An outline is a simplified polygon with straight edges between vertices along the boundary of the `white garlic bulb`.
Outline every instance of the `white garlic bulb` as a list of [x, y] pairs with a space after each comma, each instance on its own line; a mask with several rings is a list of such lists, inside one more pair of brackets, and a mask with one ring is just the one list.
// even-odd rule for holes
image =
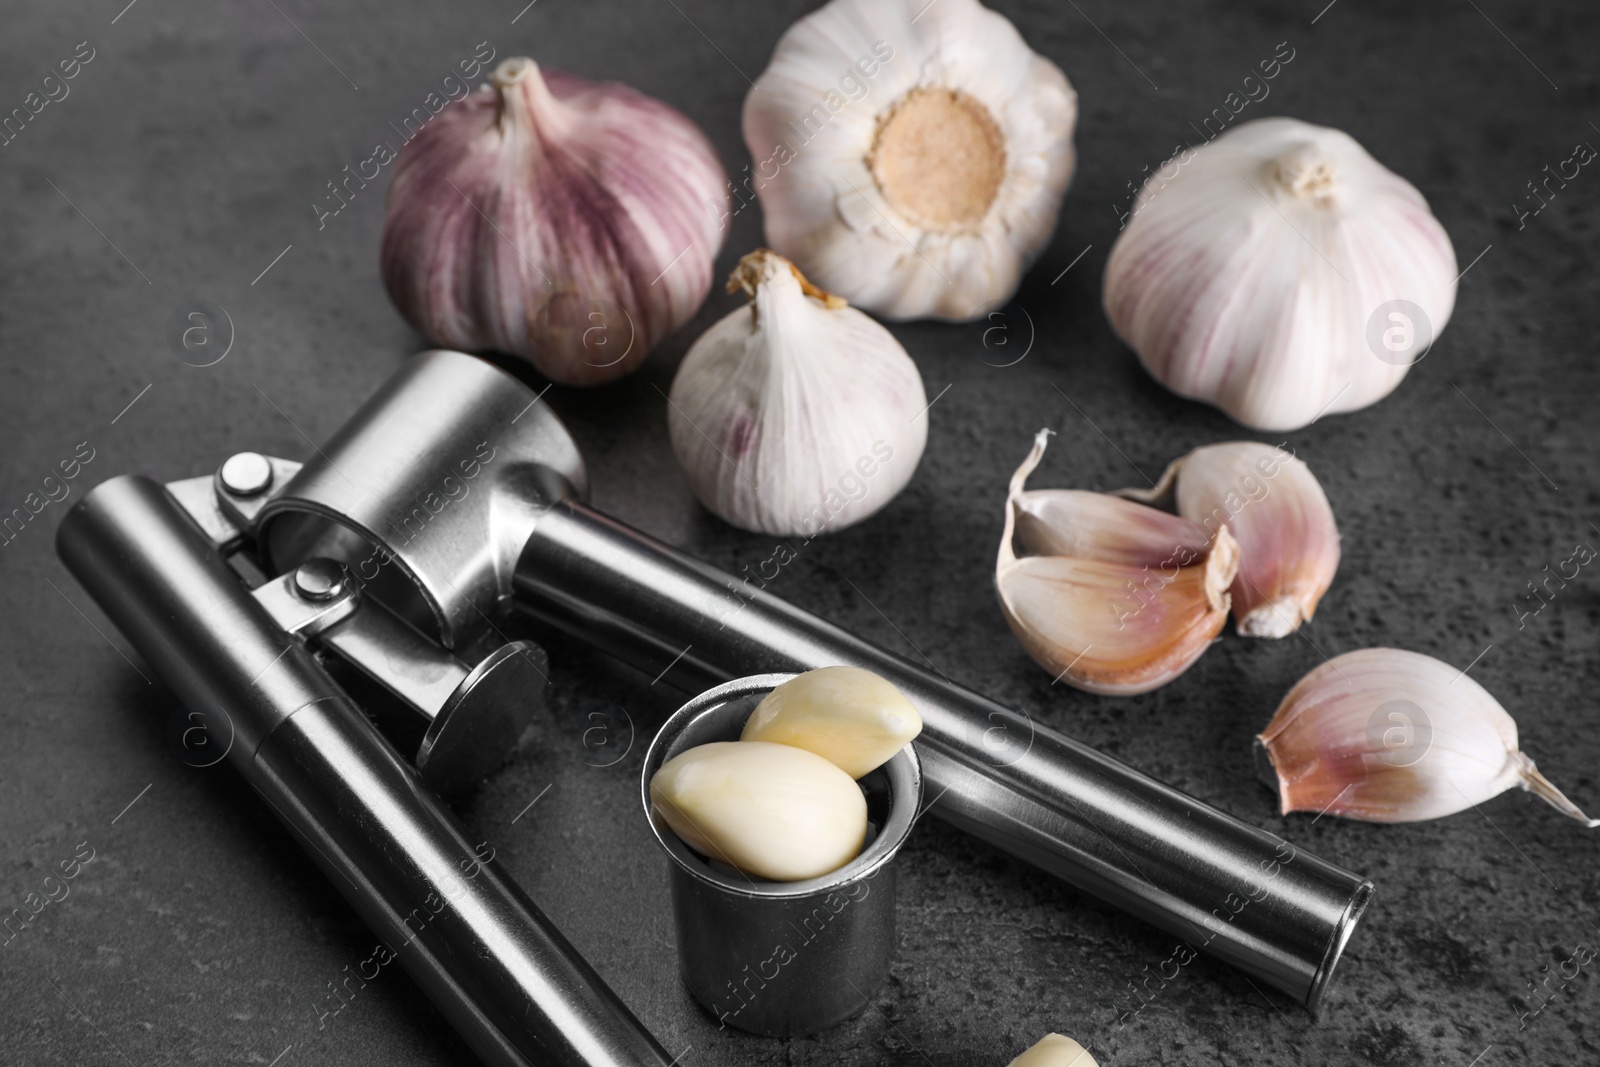
[[1257, 742], [1274, 767], [1283, 813], [1310, 811], [1367, 821], [1390, 823], [1420, 821], [1457, 813], [1518, 786], [1591, 828], [1599, 826], [1550, 783], [1519, 749], [1516, 722], [1491, 695], [1463, 671], [1426, 655], [1392, 648], [1371, 648], [1339, 655], [1310, 672], [1286, 696]]
[[671, 387], [668, 419], [672, 448], [695, 494], [714, 513], [734, 526], [751, 531], [806, 538], [860, 521], [884, 506], [909, 482], [925, 447], [929, 417], [921, 376], [903, 348], [885, 328], [836, 297], [815, 288], [784, 258], [764, 249], [744, 257], [730, 279], [729, 291], [742, 289], [753, 298], [748, 307], [732, 312], [703, 333], [686, 355]]
[[1245, 636], [1277, 638], [1289, 635], [1311, 619], [1321, 598], [1330, 586], [1340, 559], [1340, 540], [1333, 513], [1319, 482], [1304, 462], [1281, 448], [1255, 442], [1237, 441], [1204, 446], [1172, 463], [1153, 490], [1122, 490], [1121, 496], [1149, 502], [1170, 501], [1194, 534], [1204, 539], [1225, 525], [1238, 543], [1241, 565], [1230, 589], [1238, 632]]
[[1388, 395], [1444, 328], [1453, 310], [1457, 281], [1456, 258], [1449, 238], [1416, 188], [1375, 161], [1355, 140], [1343, 132], [1282, 117], [1242, 123], [1214, 140], [1167, 163], [1177, 171], [1169, 181], [1159, 173], [1146, 182], [1107, 263], [1103, 304], [1113, 326], [1155, 377], [1178, 394], [1211, 402], [1245, 425], [1264, 430], [1297, 430], [1325, 414], [1358, 410]]
[[1023, 271], [1049, 241], [1074, 165], [1072, 137], [1077, 115], [1076, 94], [1060, 69], [1028, 47], [1010, 21], [972, 0], [834, 0], [793, 25], [779, 41], [769, 66], [745, 97], [743, 135], [757, 165], [742, 185], [754, 188], [761, 201], [768, 244], [795, 262], [820, 285], [888, 318], [974, 319], [1003, 304], [1017, 288]]
[[1057, 679], [1088, 692], [1131, 696], [1166, 684], [1191, 666], [1219, 634], [1229, 615], [1229, 589], [1239, 566], [1238, 548], [1225, 525], [1205, 537], [1187, 520], [1115, 496], [1077, 491], [1025, 490], [1026, 480], [1043, 456], [1049, 431], [1042, 431], [1010, 482], [1005, 523], [996, 564], [996, 586], [1007, 623], [1030, 656]]
[[743, 727], [740, 739], [793, 745], [820, 755], [846, 772], [853, 779], [859, 779], [890, 760], [921, 732], [922, 721], [915, 707], [899, 689], [881, 676], [860, 668], [840, 665], [812, 669], [780, 684], [762, 699]]
[[500, 63], [487, 86], [446, 107], [399, 152], [386, 210], [382, 252], [383, 276], [391, 298], [414, 327], [442, 346], [469, 351], [493, 350], [520, 355], [546, 376], [564, 384], [591, 385], [616, 379], [634, 369], [658, 341], [687, 321], [704, 302], [723, 235], [709, 206], [725, 203], [725, 173], [709, 141], [689, 119], [665, 104], [618, 83], [591, 83], [517, 57]]
[[778, 881], [796, 881], [821, 876], [846, 864], [860, 854], [868, 827], [865, 795], [848, 774], [817, 754], [790, 745], [744, 740], [706, 744], [689, 749], [664, 763], [651, 779], [649, 790], [653, 808], [681, 839], [702, 854], [752, 876]]

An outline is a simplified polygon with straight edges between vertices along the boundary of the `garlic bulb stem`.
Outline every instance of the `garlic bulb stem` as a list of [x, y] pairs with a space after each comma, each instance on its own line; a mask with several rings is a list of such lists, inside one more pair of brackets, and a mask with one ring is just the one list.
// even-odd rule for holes
[[[515, 57], [504, 61], [490, 74], [489, 83], [499, 90], [497, 122], [502, 135], [516, 136], [521, 129], [530, 129], [542, 135], [558, 136], [566, 132], [569, 124], [567, 115], [554, 98], [535, 61], [526, 57]], [[528, 138], [527, 148], [531, 153], [540, 147], [540, 138]]]

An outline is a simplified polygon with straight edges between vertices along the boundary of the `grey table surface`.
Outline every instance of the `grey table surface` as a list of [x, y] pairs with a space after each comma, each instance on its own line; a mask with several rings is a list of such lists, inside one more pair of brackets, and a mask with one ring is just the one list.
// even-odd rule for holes
[[[1596, 967], [1549, 980], [1555, 999], [1523, 998], [1600, 939], [1597, 839], [1520, 792], [1431, 824], [1386, 827], [1279, 814], [1252, 772], [1250, 741], [1291, 683], [1328, 656], [1369, 645], [1400, 644], [1467, 668], [1516, 715], [1529, 753], [1582, 804], [1600, 809], [1596, 579], [1587, 570], [1521, 626], [1514, 606], [1540, 571], [1600, 538], [1594, 254], [1600, 178], [1586, 171], [1519, 226], [1512, 204], [1580, 141], [1600, 144], [1600, 11], [1578, 0], [1534, 7], [1496, 0], [1113, 4], [1005, 0], [999, 6], [1080, 91], [1079, 168], [1054, 240], [997, 323], [894, 326], [937, 400], [926, 454], [911, 486], [877, 518], [809, 545], [772, 590], [997, 697], [1152, 774], [1374, 878], [1379, 893], [1320, 1019], [1264, 995], [1236, 971], [1203, 960], [1188, 967], [1135, 1016], [1131, 984], [1168, 955], [1171, 939], [931, 819], [919, 824], [902, 860], [897, 962], [869, 1011], [825, 1034], [783, 1042], [718, 1031], [677, 982], [664, 867], [636, 801], [644, 736], [679, 700], [560, 635], [549, 635], [557, 705], [460, 815], [684, 1064], [1000, 1065], [1050, 1029], [1080, 1036], [1109, 1064], [1592, 1064], [1600, 1061]], [[72, 494], [122, 471], [188, 477], [242, 448], [300, 457], [422, 342], [392, 310], [377, 273], [385, 178], [319, 229], [311, 204], [481, 42], [591, 77], [622, 79], [679, 107], [703, 126], [734, 173], [750, 160], [737, 132], [740, 103], [783, 29], [810, 6], [674, 0], [328, 4], [290, 0], [9, 3], [0, 19], [0, 110], [10, 111], [84, 41], [94, 58], [0, 156], [0, 506], [18, 506], [60, 460], [93, 449]], [[1283, 436], [1320, 474], [1343, 528], [1344, 565], [1305, 636], [1270, 643], [1228, 636], [1168, 688], [1137, 698], [1099, 698], [1054, 686], [1011, 639], [993, 598], [992, 569], [1006, 478], [1041, 425], [1060, 433], [1035, 483], [1108, 489], [1137, 481], [1195, 445], [1252, 434], [1153, 383], [1107, 328], [1099, 282], [1127, 189], [1285, 40], [1296, 56], [1255, 109], [1344, 128], [1425, 193], [1467, 268], [1453, 322], [1397, 392], [1378, 406]], [[468, 1062], [466, 1049], [402, 973], [386, 971], [320, 1026], [318, 998], [375, 940], [231, 770], [184, 767], [163, 740], [173, 703], [53, 556], [54, 502], [1, 551], [0, 911], [20, 907], [62, 860], [93, 850], [69, 890], [0, 946], [0, 1063], [424, 1064]], [[691, 339], [735, 304], [719, 292], [631, 378], [606, 389], [549, 394], [587, 453], [600, 508], [733, 570], [771, 554], [772, 540], [728, 529], [694, 502], [667, 447], [663, 391]], [[227, 359], [203, 369], [176, 360], [164, 338], [172, 309], [195, 298], [225, 307], [237, 333]], [[599, 768], [581, 740], [596, 713], [618, 724], [619, 763]], [[754, 208], [735, 218], [717, 271], [762, 240]], [[994, 325], [1028, 357], [1002, 368]]]

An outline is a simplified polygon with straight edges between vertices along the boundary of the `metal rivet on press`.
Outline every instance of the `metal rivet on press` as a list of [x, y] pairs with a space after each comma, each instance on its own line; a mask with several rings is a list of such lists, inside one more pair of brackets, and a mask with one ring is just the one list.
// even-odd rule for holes
[[340, 565], [331, 559], [317, 558], [301, 564], [294, 573], [294, 585], [298, 594], [307, 600], [324, 601], [334, 599], [344, 592], [344, 578]]
[[271, 486], [273, 479], [273, 471], [270, 463], [265, 456], [253, 451], [246, 451], [235, 454], [225, 461], [220, 470], [220, 477], [223, 488], [232, 495], [247, 497], [260, 494]]

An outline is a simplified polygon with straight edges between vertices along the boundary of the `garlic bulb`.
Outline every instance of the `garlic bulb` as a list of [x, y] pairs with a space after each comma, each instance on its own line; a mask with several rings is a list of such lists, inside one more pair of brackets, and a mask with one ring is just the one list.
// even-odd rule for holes
[[1339, 533], [1323, 489], [1304, 462], [1283, 449], [1254, 442], [1240, 441], [1204, 446], [1173, 462], [1152, 490], [1125, 490], [1119, 495], [1150, 502], [1173, 499], [1177, 513], [1194, 532], [1206, 536], [1226, 525], [1238, 543], [1241, 564], [1230, 590], [1240, 635], [1276, 638], [1288, 635], [1310, 619], [1332, 580], [1340, 559]]
[[864, 844], [868, 824], [864, 794], [850, 776], [824, 758], [801, 748], [783, 744], [744, 740], [696, 746], [666, 761], [651, 779], [650, 792], [653, 809], [684, 842], [710, 859], [721, 861], [749, 875], [776, 881], [798, 881], [830, 873], [856, 857]]
[[1288, 694], [1257, 741], [1275, 770], [1283, 813], [1311, 811], [1374, 822], [1411, 822], [1455, 814], [1519, 785], [1590, 828], [1600, 826], [1600, 820], [1589, 819], [1537, 770], [1532, 760], [1518, 750], [1517, 724], [1488, 692], [1458, 669], [1428, 656], [1392, 648], [1370, 648], [1340, 655], [1310, 672]]
[[734, 526], [753, 531], [806, 538], [858, 522], [887, 504], [909, 481], [925, 447], [928, 423], [927, 402], [920, 375], [910, 357], [885, 328], [836, 297], [815, 288], [784, 258], [764, 249], [745, 256], [727, 284], [730, 292], [741, 288], [753, 298], [749, 306], [722, 318], [693, 343], [671, 386], [668, 420], [672, 447], [697, 497], [714, 513]]
[[590, 385], [612, 380], [632, 371], [658, 341], [688, 320], [705, 300], [722, 234], [708, 204], [725, 203], [725, 173], [707, 138], [681, 113], [626, 86], [591, 83], [519, 58], [502, 61], [485, 87], [446, 107], [400, 151], [387, 204], [381, 266], [391, 299], [414, 327], [442, 346], [471, 351], [494, 350], [520, 355], [546, 376], [563, 384]]
[[[1239, 567], [1237, 547], [1224, 525], [1213, 536], [1196, 538], [1192, 523], [1114, 496], [1070, 491], [1024, 491], [1025, 481], [1043, 457], [1049, 431], [1041, 429], [1028, 456], [1012, 477], [995, 581], [1006, 621], [1029, 654], [1057, 679], [1096, 694], [1129, 695], [1156, 689], [1189, 668], [1221, 631], [1230, 610], [1227, 589]], [[1014, 542], [1026, 553], [1017, 557]]]
[[1328, 412], [1357, 411], [1389, 394], [1445, 327], [1454, 306], [1458, 266], [1450, 240], [1416, 188], [1375, 161], [1357, 142], [1343, 132], [1282, 117], [1241, 123], [1214, 140], [1169, 162], [1175, 177], [1153, 176], [1143, 187], [1105, 268], [1104, 304], [1112, 325], [1156, 378], [1181, 395], [1212, 402], [1244, 425], [1266, 430], [1296, 430]]
[[921, 732], [920, 714], [905, 695], [890, 682], [867, 670], [849, 666], [829, 666], [804, 672], [774, 688], [759, 704], [743, 726], [740, 741], [763, 741], [793, 745], [818, 754], [846, 772], [853, 779], [859, 779], [885, 763]]
[[1097, 1061], [1077, 1041], [1057, 1033], [1050, 1033], [1010, 1062], [1009, 1067], [1098, 1067]]
[[822, 286], [886, 318], [974, 319], [1003, 304], [1016, 289], [1025, 268], [1049, 241], [1075, 162], [1072, 139], [1077, 113], [1076, 94], [1059, 67], [1030, 50], [1010, 21], [973, 0], [834, 0], [790, 27], [745, 100], [742, 131], [757, 168], [741, 183], [760, 196], [768, 244], [793, 260]]

